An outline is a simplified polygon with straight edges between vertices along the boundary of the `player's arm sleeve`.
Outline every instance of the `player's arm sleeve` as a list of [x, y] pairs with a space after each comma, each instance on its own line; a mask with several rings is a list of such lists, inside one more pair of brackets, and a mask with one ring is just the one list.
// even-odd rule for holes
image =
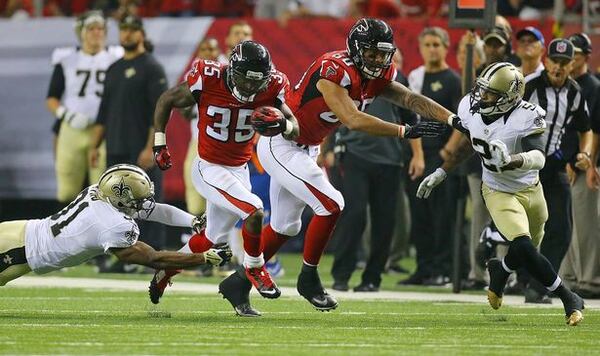
[[546, 142], [543, 131], [539, 133], [536, 133], [522, 138], [521, 143], [523, 151], [524, 152], [535, 150], [542, 151], [540, 152], [545, 153], [545, 146]]
[[161, 223], [166, 225], [182, 227], [191, 227], [195, 217], [193, 215], [173, 206], [166, 204], [156, 203], [152, 209], [138, 212], [134, 217], [142, 220], [146, 220]]
[[98, 236], [98, 241], [106, 253], [112, 248], [126, 248], [131, 246], [137, 242], [140, 233], [137, 224], [127, 221], [104, 231]]
[[281, 83], [278, 87], [278, 92], [275, 101], [275, 107], [279, 108], [280, 109], [283, 104], [286, 103], [286, 97], [289, 93], [290, 88], [290, 84], [289, 80], [285, 74], [281, 73], [277, 76], [276, 80], [280, 80], [279, 76], [281, 76]]
[[344, 88], [349, 88], [351, 85], [351, 81], [350, 76], [346, 70], [344, 69], [342, 65], [335, 62], [331, 60], [323, 60], [319, 72], [319, 77], [326, 80], [330, 81]]
[[47, 98], [55, 98], [60, 99], [64, 93], [65, 87], [65, 79], [62, 65], [63, 64], [59, 63], [54, 66], [47, 94]]
[[203, 90], [204, 83], [204, 79], [202, 75], [203, 62], [200, 60], [196, 60], [192, 65], [190, 70], [188, 72], [185, 77], [185, 81], [196, 102], [198, 102], [201, 94]]
[[573, 116], [573, 127], [579, 132], [585, 132], [590, 130], [591, 124], [587, 104], [581, 92], [578, 92], [575, 97], [573, 102], [574, 106], [572, 110]]

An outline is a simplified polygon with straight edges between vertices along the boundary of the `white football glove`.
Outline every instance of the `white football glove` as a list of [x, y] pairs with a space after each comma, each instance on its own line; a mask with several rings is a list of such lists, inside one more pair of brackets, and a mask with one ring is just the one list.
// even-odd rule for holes
[[206, 263], [215, 266], [222, 266], [230, 260], [232, 256], [232, 252], [230, 248], [227, 244], [219, 244], [212, 247], [212, 248], [203, 253]]
[[423, 179], [418, 188], [417, 193], [417, 197], [420, 198], [427, 199], [435, 187], [444, 181], [448, 174], [441, 168], [437, 168], [434, 172]]
[[70, 111], [63, 106], [59, 106], [55, 113], [57, 118], [60, 120], [64, 120], [72, 127], [78, 130], [84, 130], [89, 126], [90, 122], [89, 118], [85, 115], [74, 111]]
[[492, 158], [488, 160], [489, 163], [501, 168], [507, 165], [511, 162], [511, 157], [507, 147], [505, 143], [497, 139], [494, 139], [489, 144]]

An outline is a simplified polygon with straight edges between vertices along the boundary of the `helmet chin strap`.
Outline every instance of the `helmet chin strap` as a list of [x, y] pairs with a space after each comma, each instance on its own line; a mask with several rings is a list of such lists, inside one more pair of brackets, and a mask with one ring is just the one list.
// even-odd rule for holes
[[233, 96], [239, 101], [243, 103], [246, 103], [253, 102], [256, 95], [257, 94], [254, 94], [250, 96], [245, 96], [240, 93], [234, 85], [232, 92]]

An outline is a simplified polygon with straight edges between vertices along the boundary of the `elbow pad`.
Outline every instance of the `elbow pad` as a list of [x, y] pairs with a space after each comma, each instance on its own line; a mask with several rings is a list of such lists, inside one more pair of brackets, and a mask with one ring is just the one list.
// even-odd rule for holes
[[540, 170], [544, 167], [545, 163], [545, 155], [541, 151], [537, 150], [532, 150], [527, 152], [521, 153], [520, 154], [523, 159], [523, 165], [519, 168], [526, 170]]

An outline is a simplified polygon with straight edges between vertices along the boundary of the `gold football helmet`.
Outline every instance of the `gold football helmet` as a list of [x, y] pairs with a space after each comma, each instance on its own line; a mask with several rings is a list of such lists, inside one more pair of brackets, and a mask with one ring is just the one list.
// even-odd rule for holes
[[103, 173], [99, 180], [98, 185], [101, 199], [107, 201], [120, 211], [132, 217], [136, 212], [140, 212], [144, 211], [149, 214], [154, 207], [154, 185], [145, 171], [135, 165], [125, 164], [119, 164], [110, 167]]
[[506, 62], [498, 62], [487, 66], [476, 80], [476, 84], [471, 92], [470, 105], [472, 113], [479, 113], [485, 116], [504, 114], [518, 105], [521, 101], [523, 97], [525, 89], [525, 82], [522, 74], [513, 64]]

